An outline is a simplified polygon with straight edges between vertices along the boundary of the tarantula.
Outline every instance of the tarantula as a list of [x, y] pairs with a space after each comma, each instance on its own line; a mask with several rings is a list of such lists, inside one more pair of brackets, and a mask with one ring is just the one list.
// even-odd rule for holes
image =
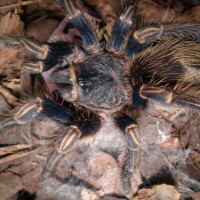
[[[71, 24], [79, 31], [82, 42], [81, 46], [69, 43], [42, 43], [26, 37], [19, 38], [3, 37], [1, 43], [2, 47], [7, 46], [22, 49], [26, 53], [29, 60], [24, 67], [34, 73], [42, 73], [50, 70], [49, 77], [51, 85], [51, 90], [56, 91], [66, 102], [72, 102], [73, 106], [65, 107], [54, 101], [47, 99], [38, 97], [28, 102], [17, 109], [12, 117], [1, 121], [0, 125], [2, 130], [17, 125], [25, 124], [40, 115], [50, 118], [56, 122], [67, 126], [55, 143], [56, 149], [47, 161], [46, 169], [53, 170], [57, 165], [62, 156], [71, 151], [77, 141], [94, 134], [100, 129], [104, 119], [107, 115], [112, 116], [114, 122], [117, 127], [122, 130], [127, 141], [127, 148], [128, 150], [124, 156], [121, 173], [122, 189], [124, 193], [128, 193], [130, 189], [130, 178], [136, 167], [135, 160], [137, 157], [137, 150], [140, 146], [140, 128], [137, 124], [137, 116], [140, 110], [148, 107], [148, 101], [153, 102], [167, 106], [174, 105], [180, 106], [197, 112], [200, 110], [199, 87], [200, 50], [199, 35], [200, 23], [194, 20], [179, 19], [162, 23], [152, 24], [141, 27], [138, 24], [136, 16], [137, 4], [135, 1], [126, 1], [123, 7], [123, 10], [115, 23], [111, 23], [102, 31], [91, 17], [87, 14], [80, 11], [76, 4], [71, 0], [55, 0], [69, 19]], [[132, 110], [133, 114], [131, 116], [126, 112], [127, 108]], [[106, 39], [106, 44], [102, 37], [103, 33]]]

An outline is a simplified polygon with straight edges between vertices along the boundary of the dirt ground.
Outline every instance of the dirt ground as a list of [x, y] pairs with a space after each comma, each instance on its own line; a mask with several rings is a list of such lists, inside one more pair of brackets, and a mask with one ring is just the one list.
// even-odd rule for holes
[[[122, 132], [116, 128], [110, 117], [105, 121], [100, 131], [93, 137], [84, 142], [77, 145], [72, 152], [64, 156], [54, 171], [43, 174], [43, 169], [48, 157], [52, 153], [55, 135], [63, 127], [51, 121], [45, 121], [37, 119], [25, 125], [9, 129], [0, 133], [0, 200], [80, 200], [123, 200], [127, 199], [136, 200], [168, 200], [189, 199], [200, 200], [200, 115], [189, 111], [180, 118], [174, 118], [175, 113], [181, 113], [180, 108], [174, 107], [166, 108], [152, 103], [146, 111], [141, 113], [138, 123], [141, 128], [142, 145], [140, 155], [140, 163], [131, 180], [131, 192], [125, 195], [122, 191], [120, 177], [120, 171], [121, 155], [126, 148], [126, 142]], [[52, 0], [6, 0], [0, 2], [0, 37], [5, 36], [17, 37], [28, 35], [39, 41], [48, 42], [54, 37], [53, 33], [65, 16]], [[0, 49], [0, 112], [3, 117], [8, 110], [12, 111], [22, 101], [39, 96], [45, 96], [47, 88], [40, 75], [33, 75], [23, 70], [24, 61], [26, 57], [15, 48]], [[185, 14], [200, 20], [200, 2], [196, 0], [187, 1], [159, 0], [140, 0], [140, 12], [144, 17], [147, 23], [159, 22], [165, 14], [173, 16], [178, 13]], [[86, 7], [91, 15], [103, 26], [116, 16], [121, 6], [120, 1], [110, 0], [89, 0], [79, 1]], [[164, 143], [160, 138], [162, 133], [171, 134], [175, 132], [175, 137], [165, 138]], [[59, 38], [64, 40], [69, 37], [73, 28], [70, 24], [65, 31], [70, 34]], [[179, 136], [176, 132], [178, 128]]]

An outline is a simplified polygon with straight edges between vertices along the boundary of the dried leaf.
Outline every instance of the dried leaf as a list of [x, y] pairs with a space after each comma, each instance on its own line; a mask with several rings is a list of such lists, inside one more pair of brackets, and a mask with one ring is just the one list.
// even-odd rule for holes
[[47, 41], [50, 35], [55, 29], [59, 23], [59, 21], [52, 19], [46, 17], [48, 16], [41, 16], [40, 18], [33, 21], [29, 24], [27, 30], [27, 34], [40, 41]]
[[23, 63], [23, 58], [21, 57], [19, 57], [19, 51], [15, 49], [7, 48], [5, 49], [0, 49], [0, 74], [2, 74], [6, 75], [6, 77], [11, 79], [12, 78], [19, 78], [19, 73]]
[[7, 172], [8, 173], [4, 173], [0, 174], [0, 195], [1, 199], [8, 199], [6, 198], [10, 197], [15, 194], [20, 190], [23, 188], [23, 187], [20, 177], [11, 173]]
[[13, 13], [10, 12], [1, 17], [0, 24], [0, 33], [1, 37], [3, 35], [11, 35], [15, 34], [20, 35], [23, 33], [24, 29], [24, 24], [20, 19], [19, 15], [17, 15]]

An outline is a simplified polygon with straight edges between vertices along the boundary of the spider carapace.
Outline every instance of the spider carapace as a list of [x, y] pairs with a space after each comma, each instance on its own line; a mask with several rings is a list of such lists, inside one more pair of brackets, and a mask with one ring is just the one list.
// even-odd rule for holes
[[[54, 90], [65, 100], [72, 103], [76, 109], [67, 108], [52, 100], [38, 97], [27, 102], [26, 104], [19, 107], [12, 117], [1, 121], [1, 129], [3, 130], [10, 127], [26, 123], [39, 115], [42, 115], [66, 126], [66, 131], [59, 137], [55, 143], [55, 151], [49, 158], [46, 165], [48, 169], [52, 169], [56, 167], [57, 161], [51, 162], [57, 154], [59, 158], [64, 154], [70, 152], [77, 141], [95, 133], [100, 129], [103, 121], [101, 113], [109, 114], [113, 119], [114, 124], [121, 129], [124, 134], [127, 141], [127, 153], [124, 157], [121, 171], [122, 189], [127, 194], [130, 189], [130, 178], [135, 169], [135, 153], [140, 145], [140, 133], [136, 118], [128, 115], [125, 111], [128, 107], [133, 108], [134, 112], [139, 113], [137, 109], [145, 109], [149, 101], [168, 106], [172, 105], [181, 106], [194, 111], [198, 112], [200, 108], [199, 89], [200, 48], [198, 31], [200, 30], [200, 26], [199, 22], [194, 20], [178, 19], [156, 24], [152, 24], [141, 27], [137, 24], [137, 1], [126, 1], [120, 14], [115, 23], [110, 23], [107, 28], [100, 30], [98, 26], [90, 16], [80, 11], [74, 2], [70, 0], [58, 0], [56, 1], [75, 28], [77, 28], [80, 34], [82, 42], [81, 46], [69, 43], [44, 43], [36, 41], [27, 37], [15, 38], [1, 38], [2, 46], [8, 46], [21, 49], [31, 58], [25, 64], [25, 69], [33, 72], [41, 73], [51, 70], [48, 79], [54, 87]], [[102, 34], [106, 39], [102, 42], [103, 39]], [[138, 113], [134, 115], [138, 117]]]

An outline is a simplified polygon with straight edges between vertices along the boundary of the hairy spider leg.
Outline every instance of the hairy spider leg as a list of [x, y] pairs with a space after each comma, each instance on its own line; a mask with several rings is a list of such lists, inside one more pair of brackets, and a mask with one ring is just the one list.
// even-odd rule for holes
[[140, 44], [132, 35], [128, 42], [126, 52], [126, 57], [127, 57], [129, 58], [134, 56], [135, 55], [136, 55], [142, 51], [145, 46], [144, 44]]
[[96, 133], [101, 127], [101, 118], [97, 115], [93, 113], [77, 113], [77, 117], [73, 120], [73, 125], [68, 126], [70, 127], [65, 127], [62, 131], [61, 135], [58, 136], [58, 138], [55, 143], [55, 147], [53, 151], [49, 156], [47, 160], [43, 169], [43, 178], [50, 173], [52, 173], [65, 155], [71, 152], [79, 140], [80, 141], [86, 139]]
[[159, 23], [147, 25], [144, 27], [135, 30], [128, 43], [127, 48], [127, 57], [130, 57], [142, 51], [142, 49], [146, 48], [149, 44], [157, 40], [162, 39], [168, 36], [171, 36], [179, 38], [181, 38], [179, 37], [191, 39], [195, 41], [200, 41], [200, 36], [199, 32], [200, 28], [200, 23], [196, 21], [192, 20], [188, 20], [190, 21], [179, 21], [171, 23]]
[[5, 37], [1, 37], [0, 40], [0, 48], [10, 47], [18, 49], [21, 49], [25, 54], [30, 56], [29, 61], [25, 63], [25, 69], [29, 70], [31, 72], [39, 73], [50, 70], [52, 68], [56, 66], [56, 67], [60, 67], [61, 66], [60, 62], [63, 62], [63, 56], [66, 64], [70, 63], [75, 62], [80, 59], [86, 54], [75, 45], [70, 43], [62, 43], [58, 42], [52, 43], [46, 43], [37, 41], [32, 38], [28, 37], [14, 38]]
[[43, 64], [42, 72], [47, 71], [53, 67], [62, 67], [63, 62], [65, 66], [69, 64], [75, 63], [80, 61], [81, 60], [85, 57], [85, 53], [76, 46], [76, 45], [68, 43], [49, 43], [48, 46], [49, 46], [49, 50], [44, 60], [42, 60], [42, 66]]
[[76, 28], [77, 28], [80, 34], [80, 36], [82, 40], [82, 45], [85, 50], [89, 53], [97, 53], [101, 51], [100, 44], [98, 39], [95, 33], [87, 19], [84, 15], [74, 4], [71, 0], [56, 0], [56, 2], [64, 12], [65, 16], [69, 18], [71, 24]]
[[59, 137], [55, 144], [55, 147], [51, 154], [48, 157], [45, 163], [42, 174], [42, 178], [43, 178], [50, 173], [55, 172], [53, 171], [57, 168], [56, 167], [60, 162], [65, 155], [72, 150], [74, 146], [82, 135], [81, 131], [75, 126], [69, 126], [71, 127], [66, 127], [66, 128], [63, 132]]
[[165, 40], [152, 45], [145, 49], [135, 57], [132, 60], [132, 77], [134, 88], [139, 87], [143, 84], [154, 86], [164, 86], [174, 88], [180, 88], [177, 90], [184, 90], [187, 94], [191, 93], [195, 93], [196, 89], [198, 91], [199, 86], [200, 82], [199, 76], [200, 72], [199, 70], [200, 56], [200, 45], [197, 41], [192, 41], [184, 40], [180, 38], [175, 38], [172, 40]]
[[124, 44], [129, 36], [133, 26], [135, 26], [135, 19], [133, 18], [135, 15], [136, 9], [136, 5], [131, 5], [125, 9], [125, 12], [119, 17], [114, 26], [112, 32], [113, 32], [109, 41], [107, 45], [106, 49], [111, 52], [115, 52], [117, 53], [123, 51]]
[[127, 143], [127, 148], [124, 153], [121, 165], [122, 165], [121, 168], [122, 169], [121, 173], [121, 177], [122, 189], [125, 194], [130, 193], [131, 187], [131, 182], [130, 180], [132, 175], [136, 169], [139, 161], [139, 158], [140, 142], [141, 144], [139, 130], [135, 120], [125, 114], [121, 114], [121, 113], [115, 117], [114, 120], [115, 124], [124, 132]]
[[200, 111], [200, 99], [196, 97], [185, 94], [176, 94], [176, 93], [165, 88], [149, 86], [145, 85], [141, 85], [143, 86], [140, 89], [140, 96], [145, 99], [151, 99], [164, 105], [169, 105], [173, 104], [187, 108], [197, 111]]
[[40, 98], [36, 98], [19, 108], [15, 113], [12, 118], [4, 119], [6, 120], [1, 121], [0, 126], [0, 131], [17, 126], [18, 125], [22, 125], [32, 120], [38, 116], [42, 114], [46, 117], [51, 119], [58, 123], [66, 126], [55, 142], [55, 149], [48, 158], [44, 168], [43, 172], [49, 171], [53, 171], [65, 154], [70, 152], [79, 139], [86, 138], [96, 133], [101, 127], [101, 120], [100, 116], [90, 112], [85, 113], [81, 112], [75, 111], [70, 110], [53, 101], [45, 99]]
[[188, 20], [190, 21], [181, 21], [170, 23], [162, 23], [152, 24], [138, 29], [134, 32], [133, 36], [138, 43], [143, 44], [152, 42], [158, 39], [161, 39], [168, 36], [180, 37], [192, 39], [196, 41], [200, 41], [200, 36], [199, 32], [200, 28], [200, 23], [196, 21], [192, 20]]
[[35, 118], [40, 114], [44, 115], [48, 118], [50, 118], [59, 123], [62, 124], [70, 125], [72, 122], [74, 118], [75, 113], [74, 112], [70, 110], [65, 108], [59, 104], [53, 101], [45, 99], [40, 98], [36, 98], [19, 108], [14, 114], [12, 118], [5, 119], [0, 122], [0, 131], [9, 128], [19, 125], [22, 125], [30, 121]]
[[[34, 68], [36, 67], [34, 66], [31, 68], [31, 64], [34, 64], [34, 62], [31, 62], [25, 65], [25, 68], [30, 70], [32, 69], [33, 73], [36, 70], [36, 72], [40, 73], [46, 71], [47, 71], [54, 67], [60, 67], [63, 61], [63, 56], [65, 59], [66, 64], [72, 63], [72, 61], [76, 61], [76, 59], [79, 59], [84, 53], [80, 50], [74, 44], [66, 43], [54, 42], [56, 43], [39, 43], [35, 41], [28, 39], [22, 39], [21, 43], [23, 44], [24, 48], [30, 52], [33, 58], [37, 62], [38, 66], [38, 68]], [[37, 49], [41, 49], [41, 51], [37, 51]], [[60, 64], [58, 63], [61, 62]]]

